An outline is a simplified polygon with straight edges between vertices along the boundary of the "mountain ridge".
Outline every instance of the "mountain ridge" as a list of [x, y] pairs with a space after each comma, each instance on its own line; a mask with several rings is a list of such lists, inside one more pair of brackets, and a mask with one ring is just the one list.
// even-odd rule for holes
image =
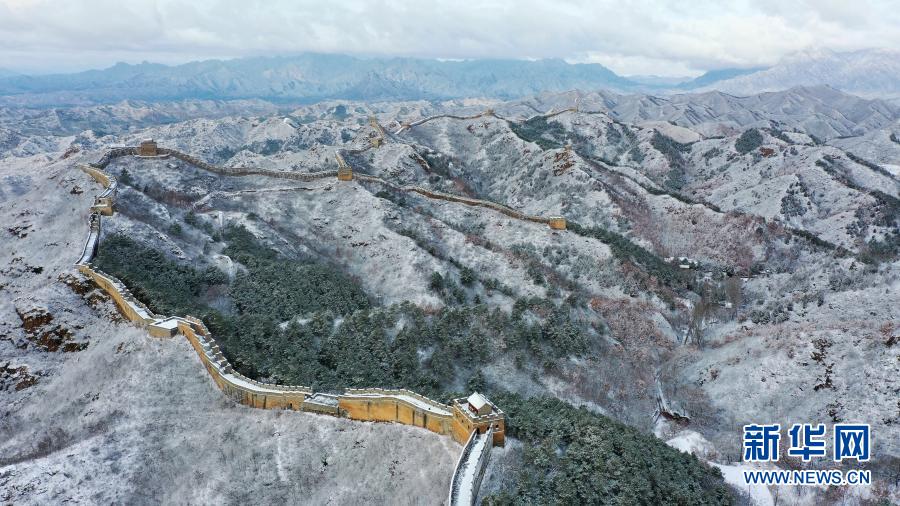
[[715, 89], [737, 95], [746, 95], [771, 91], [777, 91], [796, 86], [805, 86], [825, 84], [843, 91], [865, 97], [875, 97], [892, 98], [900, 96], [900, 88], [897, 84], [900, 79], [900, 51], [891, 49], [870, 49], [848, 52], [837, 52], [825, 49], [805, 51], [789, 55], [770, 68], [712, 83], [700, 90]]
[[338, 54], [302, 53], [297, 55], [254, 57], [225, 60], [201, 60], [173, 66], [146, 62], [136, 64], [118, 63], [108, 68], [75, 73], [33, 76], [0, 74], [0, 103], [6, 105], [45, 106], [114, 103], [123, 100], [166, 101], [192, 99], [232, 100], [237, 99], [261, 99], [279, 103], [302, 104], [328, 100], [441, 100], [478, 97], [505, 100], [576, 89], [673, 96], [681, 93], [717, 91], [742, 97], [803, 87], [826, 86], [866, 98], [898, 99], [900, 91], [900, 51], [889, 49], [871, 49], [844, 53], [825, 50], [807, 51], [791, 54], [769, 68], [729, 68], [713, 70], [693, 79], [684, 81], [656, 76], [624, 77], [598, 63], [569, 63], [560, 59], [521, 60], [501, 59], [439, 60], [407, 57], [365, 58]]

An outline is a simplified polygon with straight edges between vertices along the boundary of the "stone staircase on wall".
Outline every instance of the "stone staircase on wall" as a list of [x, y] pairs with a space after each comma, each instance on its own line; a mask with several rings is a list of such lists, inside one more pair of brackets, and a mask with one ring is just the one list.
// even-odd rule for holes
[[471, 506], [475, 504], [480, 487], [493, 445], [493, 428], [483, 433], [475, 431], [471, 434], [457, 462], [451, 482], [448, 502], [449, 506]]

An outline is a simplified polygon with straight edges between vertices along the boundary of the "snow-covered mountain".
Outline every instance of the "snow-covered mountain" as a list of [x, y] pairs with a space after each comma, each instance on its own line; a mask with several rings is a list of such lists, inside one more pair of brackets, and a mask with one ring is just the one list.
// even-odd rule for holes
[[536, 60], [480, 60], [448, 61], [408, 58], [379, 58], [365, 59], [342, 55], [302, 54], [288, 57], [266, 57], [192, 62], [176, 66], [145, 63], [134, 65], [120, 63], [106, 69], [70, 74], [0, 78], [0, 95], [6, 103], [26, 100], [38, 104], [108, 103], [128, 99], [152, 100], [260, 98], [281, 101], [306, 102], [332, 98], [361, 100], [434, 99], [474, 96], [507, 98], [525, 96], [544, 91], [559, 91], [575, 88], [594, 89], [598, 88], [631, 89], [636, 85], [599, 64], [570, 64], [558, 59]]
[[622, 94], [606, 91], [587, 93], [574, 92], [546, 94], [521, 101], [523, 106], [509, 113], [527, 116], [533, 114], [532, 108], [540, 110], [561, 109], [573, 106], [577, 95], [580, 111], [604, 111], [617, 120], [629, 123], [660, 121], [690, 128], [706, 136], [730, 135], [750, 127], [772, 127], [784, 130], [798, 129], [822, 139], [863, 134], [869, 130], [893, 126], [900, 118], [900, 108], [897, 103], [878, 99], [865, 99], [825, 86], [794, 88], [782, 91], [739, 97], [718, 91], [672, 95]]
[[[133, 145], [147, 137], [215, 164], [293, 172], [337, 170], [335, 153], [342, 150], [355, 175], [350, 183], [324, 179], [302, 184], [280, 178], [223, 176], [173, 158], [118, 158], [105, 169], [119, 180], [115, 215], [104, 219], [103, 251], [112, 235], [123, 234], [177, 265], [217, 269], [236, 278], [251, 262], [224, 248], [237, 244], [226, 225], [239, 225], [291, 262], [319, 262], [357, 282], [376, 308], [353, 336], [410, 348], [404, 367], [421, 367], [435, 388], [466, 388], [476, 380], [492, 389], [564, 400], [671, 440], [700, 439], [705, 459], [732, 467], [740, 461], [739, 426], [759, 420], [866, 421], [878, 436], [870, 500], [897, 503], [898, 491], [886, 484], [900, 454], [897, 361], [900, 247], [900, 112], [891, 102], [863, 99], [820, 85], [739, 98], [722, 92], [659, 96], [573, 91], [506, 101], [482, 98], [395, 102], [331, 101], [280, 110], [258, 101], [182, 101], [163, 105], [132, 101], [89, 107], [0, 110], [0, 334], [0, 476], [0, 500], [45, 503], [64, 495], [87, 502], [242, 502], [248, 495], [321, 502], [386, 503], [401, 489], [432, 504], [444, 496], [457, 450], [426, 434], [289, 412], [244, 409], [219, 395], [185, 341], [150, 341], [143, 331], [114, 320], [113, 302], [102, 297], [70, 267], [85, 232], [88, 207], [97, 188], [76, 165], [97, 160], [110, 146]], [[348, 336], [350, 326], [298, 309], [288, 316], [314, 333], [291, 341], [262, 331], [245, 341], [221, 341], [225, 354], [252, 337], [267, 357], [279, 357], [297, 341], [315, 346]], [[482, 492], [496, 494], [518, 483], [533, 450], [517, 433], [493, 454]], [[566, 217], [566, 231], [477, 207], [402, 190], [407, 185], [502, 203], [529, 215]], [[412, 307], [421, 308], [421, 322], [440, 317], [440, 339], [483, 362], [467, 368], [434, 352], [438, 344], [411, 319], [386, 320]], [[291, 365], [354, 356], [357, 367], [379, 356], [357, 345], [292, 355]], [[234, 311], [241, 292], [220, 285], [199, 293], [219, 311]], [[563, 346], [582, 336], [589, 352], [540, 356], [545, 346]], [[833, 504], [829, 492], [811, 487], [802, 504]], [[483, 320], [493, 326], [472, 340], [468, 322]], [[391, 322], [384, 341], [377, 332], [377, 318]], [[394, 370], [386, 352], [372, 369]], [[292, 374], [292, 369], [269, 368], [265, 374]], [[507, 314], [522, 323], [506, 329]], [[371, 463], [357, 474], [353, 463]]]
[[712, 83], [703, 89], [713, 89], [732, 94], [744, 96], [762, 92], [783, 90], [797, 86], [827, 85], [849, 93], [869, 97], [900, 97], [900, 51], [891, 49], [870, 49], [843, 53], [826, 50], [814, 50], [798, 53], [785, 58], [773, 67], [748, 74]]
[[875, 49], [845, 53], [822, 50], [794, 54], [771, 68], [714, 70], [692, 80], [654, 76], [623, 77], [600, 64], [573, 64], [557, 59], [533, 60], [483, 60], [447, 61], [413, 58], [358, 58], [344, 55], [306, 54], [291, 56], [198, 61], [175, 66], [147, 63], [133, 65], [120, 63], [106, 69], [67, 74], [32, 76], [6, 74], [0, 69], [0, 105], [40, 106], [109, 104], [125, 100], [166, 101], [192, 99], [260, 99], [298, 104], [331, 99], [363, 100], [436, 100], [470, 97], [486, 97], [506, 100], [542, 93], [576, 89], [664, 95], [689, 91], [717, 91], [742, 96], [797, 87], [827, 86], [864, 97], [897, 98], [900, 93], [900, 50]]

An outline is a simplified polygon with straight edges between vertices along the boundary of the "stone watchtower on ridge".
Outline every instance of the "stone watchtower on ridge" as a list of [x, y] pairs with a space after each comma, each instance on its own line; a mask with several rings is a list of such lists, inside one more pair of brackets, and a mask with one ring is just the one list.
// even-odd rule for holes
[[335, 157], [338, 164], [337, 178], [341, 181], [351, 181], [353, 178], [353, 174], [352, 169], [349, 164], [347, 164], [342, 155], [338, 152], [336, 152]]
[[551, 229], [556, 230], [566, 230], [566, 221], [564, 217], [560, 216], [554, 216], [549, 218], [548, 223]]
[[140, 156], [150, 157], [154, 157], [159, 155], [157, 143], [152, 139], [148, 138], [141, 141], [140, 146], [139, 144], [137, 155]]
[[503, 446], [505, 441], [505, 414], [500, 410], [483, 395], [475, 391], [470, 397], [454, 399], [451, 406], [453, 418], [451, 424], [451, 431], [453, 439], [461, 444], [465, 445], [471, 433], [475, 431], [483, 433], [493, 427], [493, 446]]

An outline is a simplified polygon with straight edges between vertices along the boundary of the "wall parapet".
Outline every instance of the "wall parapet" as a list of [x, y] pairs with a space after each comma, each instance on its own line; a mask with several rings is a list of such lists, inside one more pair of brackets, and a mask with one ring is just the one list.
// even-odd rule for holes
[[406, 389], [360, 388], [356, 389], [350, 388], [345, 390], [343, 396], [347, 397], [358, 396], [376, 395], [385, 396], [407, 396], [426, 404], [438, 410], [444, 411], [449, 415], [451, 412], [451, 407], [410, 390]]
[[400, 126], [393, 134], [398, 135], [404, 131], [431, 121], [442, 118], [458, 120], [471, 120], [491, 116], [506, 122], [511, 123], [515, 122], [522, 123], [526, 123], [535, 119], [540, 118], [548, 119], [569, 112], [577, 113], [581, 112], [578, 107], [578, 98], [576, 98], [574, 106], [556, 111], [552, 109], [544, 113], [538, 113], [529, 117], [514, 119], [506, 118], [499, 115], [491, 108], [476, 114], [468, 116], [462, 116], [450, 114], [442, 114], [430, 116], [413, 122], [399, 122]]
[[207, 171], [222, 175], [231, 176], [241, 176], [258, 175], [277, 178], [303, 181], [307, 182], [325, 178], [333, 178], [337, 176], [337, 171], [323, 171], [307, 173], [282, 171], [258, 168], [236, 167], [230, 167], [218, 166], [201, 160], [193, 156], [174, 149], [166, 148], [157, 148], [160, 154], [168, 155]]
[[403, 389], [373, 389], [349, 389], [343, 394], [337, 396], [339, 411], [348, 418], [364, 421], [395, 422], [421, 427], [442, 435], [452, 434], [453, 417], [449, 407], [419, 394]]
[[89, 234], [87, 238], [80, 257], [76, 264], [78, 266], [88, 264], [93, 260], [97, 253], [99, 248], [99, 243], [101, 228], [101, 215], [96, 212], [91, 212], [89, 220]]
[[484, 433], [473, 432], [465, 444], [464, 449], [457, 461], [452, 478], [448, 500], [449, 506], [457, 506], [461, 505], [470, 506], [474, 505], [489, 460], [494, 438], [493, 428]]
[[97, 269], [89, 262], [77, 264], [78, 270], [93, 281], [111, 296], [119, 309], [129, 320], [143, 327], [159, 319], [147, 306], [135, 298], [127, 287], [120, 280]]
[[127, 156], [137, 155], [137, 147], [115, 147], [107, 150], [101, 158], [97, 162], [90, 164], [92, 167], [99, 169], [103, 169], [116, 158]]

